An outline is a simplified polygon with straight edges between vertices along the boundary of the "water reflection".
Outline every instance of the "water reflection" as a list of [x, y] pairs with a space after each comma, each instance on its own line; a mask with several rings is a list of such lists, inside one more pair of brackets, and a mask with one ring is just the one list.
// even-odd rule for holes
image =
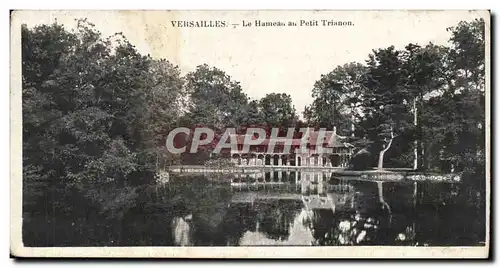
[[[244, 233], [239, 241], [238, 245], [246, 246], [257, 245], [308, 245], [314, 238], [311, 229], [305, 228], [305, 224], [309, 216], [309, 212], [305, 209], [301, 209], [291, 219], [291, 221], [283, 221], [284, 225], [281, 225], [282, 221], [276, 221], [278, 222], [277, 226], [273, 226], [273, 223], [264, 223], [260, 229], [261, 222], [257, 221], [257, 225], [255, 230], [247, 231]], [[276, 229], [281, 235], [277, 236], [273, 236], [273, 233], [276, 233]]]
[[471, 226], [462, 219], [462, 226], [454, 217], [453, 211], [467, 208], [459, 207], [455, 200], [458, 185], [442, 183], [378, 182], [333, 177], [321, 172], [298, 172], [281, 171], [249, 174], [232, 174], [194, 177], [186, 176], [172, 176], [169, 182], [161, 186], [166, 199], [171, 205], [174, 212], [171, 222], [171, 244], [179, 246], [243, 246], [276, 245], [405, 245], [446, 244], [455, 239], [458, 230], [465, 231], [464, 227]]
[[[384, 245], [476, 246], [485, 244], [485, 197], [477, 189], [469, 188], [471, 184], [415, 182], [387, 182], [365, 181], [360, 178], [339, 178], [323, 172], [302, 172], [274, 171], [265, 173], [241, 174], [222, 174], [206, 176], [194, 174], [173, 174], [161, 183], [147, 184], [136, 187], [116, 185], [111, 183], [97, 186], [94, 190], [81, 191], [74, 189], [69, 200], [79, 200], [64, 211], [60, 211], [55, 221], [53, 217], [24, 218], [23, 240], [27, 246], [228, 246], [251, 245]], [[81, 201], [83, 192], [103, 200], [96, 204]], [[51, 233], [46, 230], [58, 230]]]
[[173, 220], [172, 224], [173, 228], [172, 232], [174, 237], [174, 245], [179, 246], [192, 246], [191, 242], [192, 242], [190, 238], [192, 234], [191, 233], [191, 227], [189, 223], [192, 219], [192, 215], [189, 215], [185, 217], [175, 217]]
[[[393, 213], [384, 194], [384, 183], [366, 182], [333, 178], [321, 172], [270, 172], [230, 176], [230, 183], [217, 177], [207, 178], [215, 188], [223, 189], [228, 188], [231, 196], [216, 208], [202, 205], [191, 212], [188, 217], [177, 217], [173, 219], [173, 233], [175, 245], [333, 245], [353, 245], [371, 243], [385, 243], [384, 238], [386, 229], [395, 229], [392, 225]], [[401, 241], [406, 241], [414, 236], [406, 231], [398, 236]], [[175, 187], [189, 179], [182, 177], [171, 182], [171, 187]], [[415, 202], [401, 199], [398, 204], [406, 203], [411, 204]], [[408, 184], [400, 190], [408, 190], [414, 192]], [[413, 198], [416, 196], [408, 196], [404, 199]], [[210, 199], [216, 199], [215, 195]]]

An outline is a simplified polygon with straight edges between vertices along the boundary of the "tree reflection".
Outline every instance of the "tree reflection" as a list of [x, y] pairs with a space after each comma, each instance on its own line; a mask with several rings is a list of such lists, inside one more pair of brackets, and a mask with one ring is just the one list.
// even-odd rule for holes
[[312, 217], [306, 224], [313, 230], [314, 241], [312, 245], [325, 246], [339, 246], [356, 245], [373, 244], [379, 232], [380, 221], [374, 217], [364, 216], [356, 212], [351, 212], [335, 214], [333, 212], [325, 210], [318, 210], [313, 212]]
[[383, 182], [379, 181], [378, 180], [377, 185], [378, 191], [379, 201], [382, 205], [383, 209], [386, 209], [389, 214], [389, 224], [391, 224], [392, 220], [392, 212], [390, 207], [384, 198], [383, 186]]
[[281, 241], [287, 240], [290, 234], [290, 228], [296, 216], [300, 211], [301, 205], [299, 202], [282, 200], [277, 200], [272, 202], [259, 203], [256, 208], [257, 214], [257, 223], [259, 231], [263, 232], [268, 238]]
[[[428, 183], [383, 183], [356, 181], [345, 182], [351, 187], [328, 187], [322, 198], [326, 198], [335, 205], [319, 206], [312, 202], [302, 204], [300, 189], [294, 185], [244, 191], [235, 198], [236, 192], [230, 190], [229, 185], [208, 180], [203, 177], [177, 178], [173, 176], [169, 183], [157, 187], [153, 185], [117, 195], [116, 204], [108, 207], [115, 210], [104, 222], [109, 228], [101, 235], [108, 237], [110, 246], [140, 245], [145, 246], [226, 246], [249, 245], [308, 245], [331, 246], [368, 245], [475, 245], [485, 237], [481, 221], [475, 222], [472, 216], [480, 213], [480, 204], [466, 204], [467, 199], [460, 196], [463, 189], [460, 185]], [[467, 216], [456, 211], [467, 211]]]
[[[335, 191], [328, 194], [335, 203], [335, 210], [323, 209], [313, 209], [309, 217], [303, 224], [311, 229], [315, 240], [312, 244], [323, 246], [334, 246], [386, 244], [390, 244], [391, 236], [389, 232], [392, 220], [392, 212], [389, 205], [384, 198], [382, 184], [376, 184], [377, 188], [373, 188], [374, 184], [367, 184], [363, 186], [363, 192], [354, 192], [338, 193]], [[339, 198], [346, 195], [349, 195], [344, 198]]]

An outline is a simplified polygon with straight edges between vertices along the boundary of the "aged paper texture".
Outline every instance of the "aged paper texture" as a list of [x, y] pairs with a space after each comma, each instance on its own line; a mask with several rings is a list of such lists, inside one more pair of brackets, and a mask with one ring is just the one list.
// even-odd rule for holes
[[490, 241], [490, 13], [486, 11], [424, 11], [288, 10], [263, 11], [179, 11], [19, 10], [11, 13], [11, 254], [21, 257], [139, 257], [168, 258], [488, 258]]

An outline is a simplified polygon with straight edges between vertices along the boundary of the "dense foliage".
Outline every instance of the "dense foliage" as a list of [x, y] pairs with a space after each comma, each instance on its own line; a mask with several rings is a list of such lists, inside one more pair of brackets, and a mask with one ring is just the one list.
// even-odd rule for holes
[[339, 66], [316, 82], [312, 91], [313, 103], [304, 111], [304, 117], [308, 123], [324, 127], [338, 126], [337, 130], [346, 135], [354, 134], [355, 137], [365, 137], [372, 142], [371, 151], [375, 153], [380, 150], [392, 131], [396, 140], [386, 154], [386, 166], [403, 167], [411, 167], [414, 158], [412, 153], [417, 143], [419, 164], [418, 168], [445, 171], [469, 171], [473, 169], [484, 170], [485, 152], [485, 43], [484, 20], [478, 19], [471, 22], [460, 22], [457, 26], [448, 28], [451, 35], [448, 46], [408, 44], [404, 49], [399, 50], [392, 46], [373, 50], [365, 63], [350, 63]]
[[[23, 105], [23, 175], [25, 220], [42, 214], [47, 219], [44, 223], [56, 225], [55, 219], [68, 214], [73, 205], [93, 204], [102, 212], [111, 204], [116, 202], [119, 208], [128, 195], [134, 195], [128, 188], [151, 180], [156, 163], [166, 155], [159, 146], [162, 142], [161, 131], [175, 126], [184, 88], [179, 69], [166, 60], [155, 60], [148, 56], [143, 56], [120, 34], [105, 39], [88, 21], [80, 20], [76, 31], [70, 32], [58, 24], [38, 26], [32, 29], [22, 27]], [[89, 188], [103, 183], [112, 183], [125, 187], [123, 192], [93, 191]], [[87, 212], [83, 210], [79, 217], [85, 218]], [[45, 205], [40, 209], [40, 201]]]

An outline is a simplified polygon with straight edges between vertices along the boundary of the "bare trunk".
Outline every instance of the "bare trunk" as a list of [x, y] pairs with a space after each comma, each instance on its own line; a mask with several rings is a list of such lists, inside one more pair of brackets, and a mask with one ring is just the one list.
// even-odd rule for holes
[[391, 130], [391, 138], [389, 142], [385, 148], [381, 151], [380, 151], [379, 155], [379, 159], [377, 169], [383, 169], [383, 165], [384, 157], [385, 152], [391, 147], [393, 139], [394, 139], [394, 133], [392, 129]]

